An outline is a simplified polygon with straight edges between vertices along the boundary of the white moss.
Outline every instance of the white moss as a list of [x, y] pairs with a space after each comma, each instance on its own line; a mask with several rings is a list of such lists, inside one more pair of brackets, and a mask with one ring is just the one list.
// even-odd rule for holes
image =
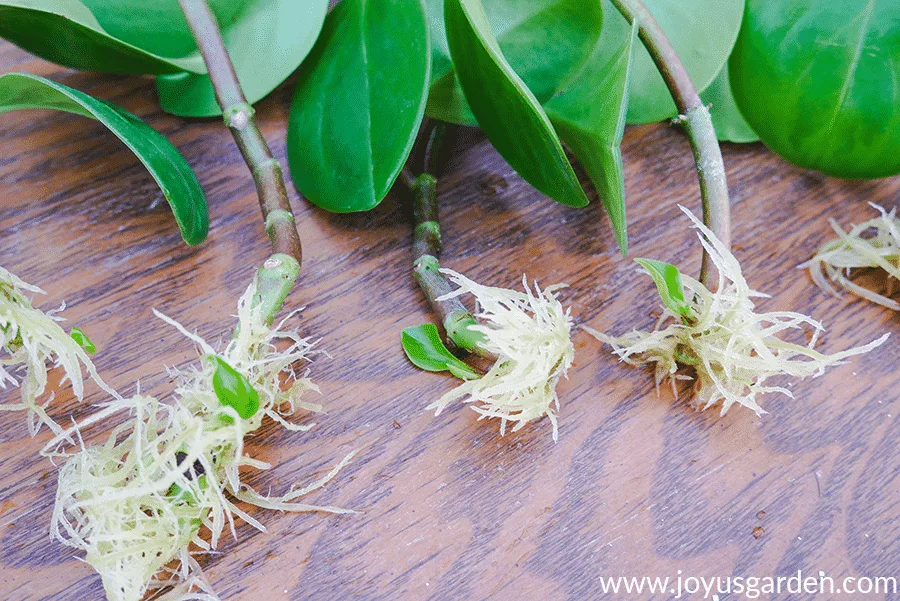
[[[854, 226], [848, 231], [844, 231], [833, 218], [829, 221], [838, 238], [823, 245], [812, 259], [799, 267], [809, 269], [811, 277], [818, 286], [834, 295], [839, 296], [834, 284], [867, 300], [900, 312], [900, 302], [890, 298], [894, 286], [900, 278], [900, 221], [897, 217], [895, 208], [888, 212], [878, 205], [870, 203], [881, 214], [877, 217]], [[866, 268], [882, 269], [888, 277], [887, 295], [878, 293], [853, 282], [851, 278], [853, 270]]]
[[50, 456], [66, 455], [65, 436], [76, 435], [88, 426], [106, 421], [121, 410], [130, 413], [127, 421], [113, 430], [105, 444], [83, 447], [68, 459], [60, 471], [52, 531], [57, 540], [86, 552], [85, 560], [100, 573], [109, 601], [140, 601], [148, 592], [174, 586], [165, 598], [215, 600], [189, 550], [206, 551], [216, 548], [226, 527], [234, 536], [236, 517], [263, 531], [265, 527], [235, 504], [235, 500], [284, 511], [321, 511], [341, 513], [347, 510], [298, 503], [296, 499], [325, 485], [353, 456], [349, 455], [325, 477], [304, 488], [274, 497], [258, 493], [241, 480], [240, 468], [269, 469], [269, 465], [245, 454], [244, 437], [259, 428], [265, 415], [295, 431], [309, 428], [286, 420], [302, 410], [318, 411], [319, 406], [302, 401], [301, 394], [318, 389], [305, 377], [294, 372], [293, 364], [309, 358], [311, 344], [294, 330], [283, 330], [284, 321], [275, 328], [267, 327], [251, 304], [256, 286], [251, 286], [239, 300], [237, 333], [220, 352], [170, 318], [156, 314], [195, 342], [202, 356], [216, 354], [247, 378], [259, 394], [260, 410], [249, 419], [241, 419], [235, 410], [219, 402], [212, 386], [213, 362], [202, 359], [196, 367], [184, 371], [170, 370], [177, 384], [170, 404], [142, 395], [109, 403], [103, 410], [55, 438], [44, 450]]
[[441, 269], [459, 288], [444, 299], [471, 293], [477, 301], [476, 315], [482, 324], [469, 327], [485, 335], [482, 347], [499, 358], [482, 378], [465, 381], [428, 407], [438, 414], [450, 403], [462, 399], [484, 418], [499, 418], [501, 435], [505, 434], [508, 421], [513, 423], [512, 432], [520, 429], [527, 422], [547, 416], [552, 424], [554, 442], [558, 439], [557, 413], [560, 404], [555, 388], [574, 360], [574, 347], [571, 340], [572, 322], [569, 311], [564, 309], [554, 293], [565, 285], [551, 286], [541, 290], [535, 282], [533, 292], [523, 275], [523, 292], [481, 285], [452, 270]]
[[[793, 397], [786, 387], [767, 385], [769, 378], [784, 375], [800, 378], [821, 375], [827, 367], [843, 364], [849, 357], [870, 351], [884, 342], [888, 334], [866, 345], [828, 355], [814, 349], [823, 326], [811, 317], [795, 312], [755, 313], [752, 298], [766, 296], [750, 289], [734, 256], [693, 214], [681, 207], [700, 231], [699, 238], [719, 272], [717, 292], [711, 292], [697, 280], [682, 274], [689, 314], [685, 319], [663, 306], [663, 313], [652, 331], [635, 331], [620, 337], [609, 336], [588, 328], [588, 332], [612, 347], [621, 360], [632, 365], [656, 364], [656, 386], [669, 377], [673, 386], [680, 366], [691, 366], [696, 372], [694, 405], [699, 409], [706, 409], [721, 401], [723, 415], [733, 404], [740, 404], [760, 414], [765, 413], [757, 401], [761, 394], [777, 392]], [[792, 329], [810, 333], [808, 345], [794, 344], [778, 337]]]
[[20, 387], [20, 403], [0, 404], [0, 411], [26, 411], [28, 432], [34, 437], [42, 424], [46, 424], [57, 435], [63, 430], [46, 412], [46, 408], [53, 398], [53, 393], [47, 393], [48, 370], [61, 366], [64, 373], [61, 384], [68, 380], [76, 397], [82, 401], [84, 394], [84, 381], [82, 375], [82, 366], [104, 391], [114, 396], [119, 397], [99, 376], [91, 360], [81, 346], [58, 325], [63, 319], [59, 314], [66, 305], [55, 311], [44, 312], [33, 306], [28, 294], [44, 294], [43, 290], [27, 283], [0, 266], [0, 388], [6, 388], [7, 384]]

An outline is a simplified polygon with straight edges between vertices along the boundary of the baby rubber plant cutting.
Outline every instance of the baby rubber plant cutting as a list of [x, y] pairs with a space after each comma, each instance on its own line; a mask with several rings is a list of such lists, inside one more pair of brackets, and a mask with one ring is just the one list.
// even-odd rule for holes
[[[634, 365], [655, 364], [657, 388], [665, 378], [670, 379], [676, 396], [675, 380], [693, 376], [678, 374], [680, 368], [690, 368], [694, 373], [694, 406], [702, 411], [720, 402], [722, 415], [734, 404], [744, 405], [759, 414], [765, 413], [756, 398], [762, 394], [776, 392], [793, 396], [787, 388], [765, 384], [771, 377], [786, 375], [798, 378], [821, 375], [826, 368], [844, 363], [849, 357], [871, 351], [886, 341], [888, 334], [865, 345], [829, 355], [817, 351], [815, 347], [823, 327], [818, 321], [799, 313], [787, 311], [756, 313], [752, 298], [766, 296], [751, 289], [744, 278], [740, 265], [730, 251], [730, 209], [724, 166], [711, 120], [691, 81], [661, 28], [639, 0], [612, 0], [630, 22], [639, 24], [641, 39], [663, 76], [679, 111], [696, 158], [704, 211], [704, 224], [686, 209], [680, 207], [698, 230], [704, 253], [700, 281], [684, 275], [673, 265], [656, 260], [636, 259], [655, 283], [663, 305], [662, 314], [652, 331], [635, 331], [616, 338], [585, 327], [589, 333], [611, 346], [621, 360]], [[786, 341], [778, 334], [805, 329], [813, 331], [806, 346]]]
[[[547, 415], [557, 438], [557, 384], [572, 363], [571, 318], [556, 296], [559, 286], [540, 287], [523, 276], [523, 291], [481, 285], [454, 271], [441, 269], [438, 259], [441, 243], [436, 175], [440, 145], [449, 123], [479, 124], [495, 148], [528, 183], [563, 204], [582, 208], [588, 201], [562, 147], [561, 135], [583, 164], [602, 199], [623, 252], [626, 244], [620, 141], [624, 129], [625, 99], [634, 35], [624, 38], [610, 57], [598, 53], [603, 10], [598, 2], [567, 0], [548, 6], [522, 1], [434, 0], [407, 0], [370, 9], [360, 0], [344, 0], [328, 15], [319, 41], [302, 68], [292, 107], [287, 149], [294, 181], [307, 198], [330, 212], [365, 211], [379, 204], [398, 177], [411, 194], [414, 206], [413, 275], [434, 309], [454, 351], [475, 356], [480, 370], [450, 353], [433, 324], [406, 329], [400, 339], [412, 363], [429, 371], [448, 371], [466, 381], [430, 406], [439, 412], [455, 400], [465, 400], [484, 418], [498, 418], [501, 433]], [[427, 147], [419, 170], [408, 159], [417, 138]], [[357, 100], [358, 89], [368, 89], [370, 103], [362, 111]], [[471, 294], [478, 305], [473, 315], [458, 297]], [[400, 44], [396, 32], [401, 26], [404, 33]]]
[[[61, 542], [84, 552], [86, 561], [100, 574], [109, 601], [139, 601], [152, 591], [155, 599], [208, 601], [218, 599], [203, 575], [193, 553], [215, 550], [226, 528], [236, 537], [235, 520], [239, 519], [264, 532], [264, 525], [239, 507], [235, 502], [282, 511], [346, 513], [344, 509], [307, 505], [296, 500], [328, 483], [351, 458], [352, 452], [319, 481], [279, 496], [262, 495], [241, 480], [241, 468], [268, 469], [270, 465], [245, 454], [244, 437], [258, 429], [267, 416], [293, 432], [310, 428], [287, 420], [301, 411], [319, 411], [319, 406], [301, 400], [306, 392], [318, 390], [308, 378], [295, 372], [296, 363], [310, 359], [311, 343], [286, 324], [297, 312], [272, 325], [300, 271], [301, 246], [278, 161], [273, 157], [255, 121], [253, 109], [245, 99], [214, 16], [205, 0], [181, 0], [180, 4], [206, 65], [225, 120], [254, 177], [272, 252], [238, 302], [236, 329], [224, 348], [217, 349], [170, 318], [155, 313], [197, 345], [201, 356], [196, 367], [170, 370], [176, 386], [169, 403], [139, 393], [129, 398], [116, 397], [92, 416], [60, 433], [44, 447], [46, 456], [68, 458], [60, 471], [51, 533]], [[128, 420], [114, 428], [104, 444], [84, 446], [71, 455], [66, 448], [87, 427], [103, 423], [118, 412], [127, 412]]]

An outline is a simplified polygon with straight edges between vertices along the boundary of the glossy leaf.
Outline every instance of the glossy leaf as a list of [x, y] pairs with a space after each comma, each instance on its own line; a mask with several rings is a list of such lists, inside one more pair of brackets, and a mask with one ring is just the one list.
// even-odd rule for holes
[[[663, 29], [685, 66], [696, 88], [701, 91], [711, 84], [726, 63], [739, 32], [745, 0], [643, 0], [645, 4]], [[632, 75], [627, 123], [649, 123], [676, 116], [676, 109], [665, 83], [645, 48], [641, 45], [637, 50]], [[630, 32], [628, 23], [608, 0], [602, 0], [606, 16], [604, 30], [601, 39], [605, 57], [612, 57]]]
[[741, 35], [730, 63], [732, 89], [742, 113], [765, 144], [792, 163], [841, 177], [856, 178], [882, 177], [900, 173], [900, 4], [895, 0], [749, 0]]
[[705, 104], [710, 105], [710, 111], [717, 138], [722, 141], [741, 143], [754, 142], [759, 140], [759, 138], [744, 118], [737, 106], [731, 88], [728, 65], [726, 65], [710, 86], [701, 94], [701, 98]]
[[[320, 32], [328, 7], [328, 0], [221, 0], [213, 5], [222, 7], [218, 13], [223, 37], [245, 95], [251, 104], [266, 96], [294, 72], [311, 50]], [[222, 114], [208, 76], [187, 73], [157, 77], [157, 87], [162, 108], [166, 111], [177, 115], [195, 117], [214, 116]], [[221, 10], [238, 11], [233, 18], [222, 18]], [[143, 6], [146, 0], [127, 0], [132, 4]], [[177, 4], [177, 0], [164, 0], [168, 3]]]
[[214, 362], [215, 368], [212, 378], [212, 383], [215, 394], [222, 404], [233, 408], [242, 419], [249, 419], [256, 414], [260, 406], [258, 393], [244, 376], [219, 357], [211, 355], [207, 357]]
[[333, 212], [361, 211], [373, 208], [384, 198], [400, 171], [412, 147], [422, 119], [428, 92], [429, 48], [427, 24], [422, 0], [395, 0], [373, 3], [362, 0], [343, 0], [328, 16], [320, 38], [301, 70], [291, 108], [288, 135], [288, 156], [292, 176], [299, 190], [313, 203]]
[[96, 99], [70, 87], [28, 73], [8, 73], [0, 77], [0, 113], [22, 109], [51, 109], [69, 112], [98, 120], [127, 145], [148, 170], [162, 190], [171, 207], [185, 242], [193, 245], [201, 243], [206, 237], [208, 229], [207, 203], [202, 189], [191, 167], [179, 153], [162, 135], [130, 113], [112, 104]]
[[691, 316], [690, 308], [685, 299], [684, 290], [680, 272], [675, 266], [665, 262], [651, 259], [634, 259], [637, 263], [641, 265], [652, 278], [656, 286], [663, 304], [674, 313], [687, 317]]
[[540, 191], [561, 203], [578, 207], [586, 205], [588, 201], [563, 150], [561, 143], [548, 118], [537, 99], [507, 63], [496, 41], [479, 0], [445, 0], [445, 21], [449, 50], [461, 85], [472, 110], [482, 129], [495, 148], [523, 178]]
[[96, 353], [97, 349], [95, 345], [81, 329], [77, 327], [72, 327], [70, 333], [71, 338], [89, 354], [93, 354]]
[[[206, 69], [200, 57], [172, 56], [167, 57], [148, 50], [139, 43], [132, 44], [116, 36], [103, 27], [87, 5], [79, 0], [0, 0], [0, 36], [47, 60], [76, 69], [128, 74], [160, 74], [190, 71], [205, 73]], [[114, 7], [116, 3], [106, 2], [107, 6]], [[119, 7], [120, 14], [128, 14]]]
[[619, 51], [607, 62], [603, 62], [600, 56], [595, 56], [570, 90], [550, 100], [544, 107], [556, 130], [587, 171], [602, 201], [612, 224], [618, 244], [623, 255], [627, 252], [627, 228], [626, 223], [623, 168], [620, 147], [624, 131], [628, 102], [628, 87], [638, 29], [635, 25], [631, 35], [624, 40]]
[[404, 351], [411, 362], [421, 369], [432, 372], [449, 371], [454, 375], [462, 379], [478, 379], [480, 375], [450, 352], [442, 342], [437, 327], [433, 324], [425, 324], [404, 329], [401, 335], [401, 340]]
[[[601, 4], [593, 0], [484, 0], [484, 7], [494, 35], [504, 56], [512, 68], [541, 103], [545, 102], [562, 90], [583, 67], [599, 39], [603, 18]], [[475, 126], [476, 121], [463, 94], [452, 66], [445, 32], [443, 0], [426, 0], [432, 40], [432, 62], [431, 85], [427, 110], [428, 115], [447, 121]]]

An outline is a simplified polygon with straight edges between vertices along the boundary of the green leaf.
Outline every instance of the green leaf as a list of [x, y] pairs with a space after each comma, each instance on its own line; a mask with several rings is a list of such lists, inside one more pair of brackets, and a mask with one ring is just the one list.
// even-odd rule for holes
[[[222, 7], [217, 13], [225, 43], [247, 100], [252, 104], [266, 96], [294, 72], [311, 50], [320, 32], [328, 7], [328, 0], [219, 0], [212, 7]], [[204, 117], [220, 115], [221, 111], [208, 76], [189, 73], [158, 76], [156, 82], [162, 109], [179, 116]], [[147, 0], [128, 0], [128, 5], [147, 6]], [[227, 9], [235, 14], [232, 18], [223, 18], [222, 14]], [[177, 6], [176, 0], [165, 0], [166, 5], [173, 3]]]
[[249, 419], [256, 414], [260, 406], [258, 393], [245, 377], [220, 357], [208, 355], [208, 359], [214, 362], [215, 368], [212, 378], [213, 389], [217, 397], [222, 404], [233, 408], [242, 419]]
[[623, 168], [620, 147], [624, 131], [628, 102], [628, 87], [638, 29], [635, 25], [631, 35], [624, 40], [619, 51], [606, 63], [597, 55], [570, 90], [550, 100], [545, 106], [548, 116], [562, 139], [583, 165], [600, 196], [613, 227], [618, 245], [623, 255], [627, 253], [627, 228], [626, 223]]
[[[139, 43], [130, 43], [118, 37], [103, 27], [89, 7], [79, 0], [0, 0], [0, 36], [47, 60], [76, 69], [127, 74], [162, 74], [186, 71], [205, 73], [206, 69], [200, 57], [162, 56], [148, 50]], [[129, 13], [120, 5], [116, 11], [121, 15]], [[113, 10], [117, 3], [105, 2]], [[160, 3], [155, 1], [146, 4], [155, 6]], [[95, 0], [92, 4], [103, 4]]]
[[[603, 19], [602, 6], [594, 0], [485, 0], [484, 7], [490, 24], [504, 57], [539, 101], [543, 103], [565, 88], [583, 67], [599, 39]], [[431, 87], [426, 111], [430, 116], [446, 121], [476, 126], [476, 120], [467, 103], [454, 71], [447, 43], [444, 20], [444, 0], [426, 0], [432, 40], [432, 62]]]
[[166, 138], [132, 114], [112, 104], [94, 98], [74, 89], [28, 73], [8, 73], [0, 76], [0, 113], [23, 109], [52, 109], [73, 113], [98, 120], [122, 141], [146, 167], [161, 189], [173, 212], [185, 242], [191, 245], [200, 244], [206, 237], [208, 230], [208, 216], [206, 199], [196, 176], [187, 162]]
[[645, 259], [639, 258], [634, 261], [642, 266], [654, 281], [663, 304], [674, 313], [687, 317], [691, 317], [691, 309], [685, 299], [684, 290], [680, 272], [675, 266], [668, 263], [651, 259]]
[[738, 108], [731, 89], [728, 64], [726, 65], [708, 88], [701, 94], [701, 98], [705, 104], [710, 105], [710, 111], [717, 138], [722, 141], [745, 143], [759, 141], [758, 137], [746, 121]]
[[741, 112], [765, 144], [792, 163], [840, 177], [855, 178], [884, 177], [900, 173], [900, 8], [896, 0], [749, 0], [741, 34], [730, 62], [731, 85]]
[[364, 211], [373, 208], [384, 198], [403, 166], [415, 140], [423, 115], [428, 91], [429, 49], [427, 24], [422, 0], [397, 0], [375, 4], [364, 0], [343, 0], [329, 15], [315, 48], [302, 67], [291, 107], [288, 134], [288, 158], [292, 176], [299, 190], [314, 204], [334, 212]]
[[450, 353], [441, 340], [437, 327], [429, 323], [404, 329], [401, 335], [401, 340], [404, 351], [411, 362], [421, 369], [432, 372], [449, 371], [455, 376], [461, 379], [478, 379], [480, 375], [459, 359]]
[[[715, 78], [726, 63], [740, 29], [745, 0], [643, 0], [646, 6], [661, 26], [684, 64], [697, 90], [704, 90]], [[632, 74], [627, 122], [635, 124], [655, 122], [675, 116], [677, 111], [668, 89], [646, 49], [642, 46], [637, 50]], [[630, 32], [628, 23], [608, 0], [603, 0], [603, 6], [607, 16], [601, 42], [606, 57], [612, 57]]]
[[472, 110], [482, 129], [495, 148], [523, 178], [540, 191], [561, 203], [577, 207], [584, 206], [589, 203], [564, 152], [561, 143], [548, 118], [535, 97], [504, 59], [479, 0], [445, 0], [445, 22], [449, 49], [460, 83]]
[[95, 345], [81, 329], [77, 327], [72, 327], [70, 333], [71, 338], [89, 354], [93, 354], [96, 353], [97, 349]]

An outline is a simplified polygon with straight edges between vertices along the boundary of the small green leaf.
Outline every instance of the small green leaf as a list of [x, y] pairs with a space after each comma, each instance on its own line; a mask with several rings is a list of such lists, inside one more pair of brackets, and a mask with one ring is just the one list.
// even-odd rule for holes
[[639, 258], [634, 261], [641, 265], [652, 278], [657, 287], [662, 303], [674, 313], [687, 317], [691, 317], [691, 309], [685, 298], [683, 285], [680, 272], [675, 266], [668, 263], [651, 259], [645, 259]]
[[208, 355], [208, 359], [214, 362], [216, 367], [212, 377], [213, 388], [217, 397], [222, 404], [233, 408], [242, 419], [249, 419], [256, 414], [260, 406], [258, 393], [244, 376], [237, 371], [220, 357]]
[[545, 106], [548, 116], [563, 140], [583, 165], [598, 192], [612, 224], [618, 245], [623, 255], [627, 253], [627, 233], [623, 167], [620, 147], [624, 131], [628, 102], [628, 87], [638, 29], [635, 25], [630, 36], [624, 40], [619, 51], [606, 62], [597, 53], [580, 75], [576, 84], [566, 92], [550, 100]]
[[843, 178], [878, 178], [900, 174], [900, 4], [895, 0], [849, 0], [824, 2], [815, 0], [749, 0], [740, 36], [729, 63], [732, 90], [741, 113], [767, 146], [794, 164]]
[[589, 203], [568, 160], [556, 133], [537, 99], [505, 60], [479, 0], [445, 0], [444, 13], [448, 45], [457, 76], [470, 106], [483, 131], [497, 150], [523, 178], [540, 191], [561, 203], [577, 207], [584, 206]]
[[71, 327], [70, 335], [75, 342], [84, 349], [86, 353], [91, 354], [96, 353], [97, 349], [95, 345], [81, 329], [77, 327]]
[[461, 379], [478, 379], [480, 375], [450, 352], [443, 343], [436, 326], [429, 323], [404, 329], [401, 335], [401, 340], [404, 351], [411, 362], [421, 369], [432, 372], [449, 371], [455, 376]]
[[200, 244], [206, 237], [208, 230], [208, 216], [206, 198], [194, 172], [175, 147], [155, 130], [130, 113], [112, 104], [94, 98], [74, 89], [28, 73], [8, 73], [0, 76], [0, 113], [23, 109], [54, 109], [97, 119], [122, 141], [146, 167], [161, 189], [170, 205], [185, 242], [191, 245]]
[[[599, 38], [603, 21], [602, 4], [593, 0], [484, 0], [484, 8], [500, 49], [511, 67], [540, 102], [544, 103], [572, 83], [572, 79], [583, 68]], [[444, 0], [426, 0], [432, 40], [432, 62], [431, 87], [426, 111], [430, 116], [446, 121], [468, 125], [477, 124], [460, 87], [450, 59], [444, 24]]]
[[738, 143], [746, 143], [758, 141], [758, 137], [746, 121], [738, 108], [731, 89], [728, 64], [726, 65], [713, 82], [701, 95], [704, 104], [710, 105], [710, 111], [717, 138], [721, 141], [728, 141]]
[[[697, 90], [704, 90], [715, 78], [726, 63], [737, 38], [743, 14], [745, 0], [644, 0], [645, 5], [659, 23], [681, 59]], [[646, 49], [642, 46], [637, 49], [631, 80], [627, 121], [632, 124], [656, 122], [675, 116], [677, 111], [667, 87]], [[630, 26], [609, 0], [602, 0], [606, 16], [601, 42], [604, 57], [614, 56], [623, 41], [630, 33]]]
[[[76, 69], [127, 74], [162, 74], [189, 71], [205, 74], [206, 68], [199, 56], [173, 58], [156, 54], [116, 36], [104, 28], [88, 6], [79, 0], [0, 0], [0, 36], [47, 60]], [[114, 9], [115, 1], [106, 3], [120, 14], [128, 14], [130, 9], [119, 6]], [[156, 7], [160, 2], [152, 2]]]
[[[329, 4], [328, 0], [221, 0], [213, 3], [225, 43], [247, 100], [252, 104], [266, 96], [295, 71], [311, 50], [321, 30]], [[156, 81], [161, 107], [167, 112], [181, 116], [202, 117], [221, 115], [221, 111], [208, 76], [188, 73], [156, 77]], [[146, 6], [146, 0], [131, 0], [136, 6]], [[131, 26], [137, 27], [134, 17], [140, 13], [132, 13]], [[173, 0], [166, 0], [166, 4], [177, 5]]]
[[429, 45], [427, 24], [422, 0], [399, 0], [375, 4], [364, 0], [343, 0], [329, 15], [315, 48], [302, 67], [291, 107], [288, 134], [288, 157], [292, 176], [299, 190], [314, 204], [333, 212], [363, 211], [373, 208], [384, 198], [403, 166], [415, 140], [424, 111], [428, 93]]

